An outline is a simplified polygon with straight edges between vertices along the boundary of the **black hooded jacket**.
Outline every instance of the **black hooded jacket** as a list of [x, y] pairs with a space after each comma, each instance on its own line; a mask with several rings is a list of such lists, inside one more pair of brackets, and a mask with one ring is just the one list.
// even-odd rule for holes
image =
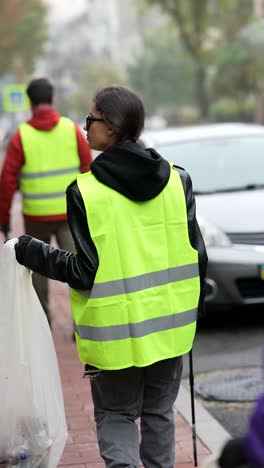
[[[76, 247], [76, 254], [57, 249], [43, 242], [28, 236], [25, 243], [16, 249], [16, 253], [18, 261], [32, 270], [49, 278], [68, 283], [73, 289], [91, 289], [98, 266], [98, 257], [96, 249], [89, 232], [89, 226], [83, 200], [78, 188], [77, 182], [73, 182], [66, 190], [68, 219], [70, 228]], [[153, 149], [145, 149], [140, 145], [134, 142], [123, 142], [111, 146], [98, 156], [90, 166], [91, 171], [99, 181], [117, 191], [130, 199], [137, 201], [147, 201], [157, 196], [165, 188], [170, 176], [170, 164]], [[180, 175], [186, 199], [190, 243], [199, 254], [199, 267], [201, 286], [200, 306], [204, 297], [204, 281], [207, 263], [207, 256], [202, 236], [196, 220], [195, 209], [195, 202], [192, 190], [192, 185], [190, 177], [184, 169], [177, 166], [173, 167]]]

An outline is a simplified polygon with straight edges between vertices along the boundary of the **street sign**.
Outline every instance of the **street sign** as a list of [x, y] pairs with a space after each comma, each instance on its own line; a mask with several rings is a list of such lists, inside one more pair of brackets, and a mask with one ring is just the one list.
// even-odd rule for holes
[[22, 84], [10, 84], [3, 87], [3, 110], [7, 112], [14, 112], [25, 111], [29, 109], [30, 105], [29, 100], [26, 93], [26, 86]]

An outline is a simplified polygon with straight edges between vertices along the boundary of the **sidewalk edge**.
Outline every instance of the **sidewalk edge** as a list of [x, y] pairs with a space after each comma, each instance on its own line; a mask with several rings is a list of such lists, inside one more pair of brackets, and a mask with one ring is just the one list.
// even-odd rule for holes
[[[225, 442], [232, 437], [220, 423], [195, 399], [195, 407], [196, 435], [212, 453], [219, 453]], [[190, 427], [192, 427], [191, 406], [191, 400], [190, 393], [182, 383], [175, 404], [175, 408], [182, 416], [186, 420]]]

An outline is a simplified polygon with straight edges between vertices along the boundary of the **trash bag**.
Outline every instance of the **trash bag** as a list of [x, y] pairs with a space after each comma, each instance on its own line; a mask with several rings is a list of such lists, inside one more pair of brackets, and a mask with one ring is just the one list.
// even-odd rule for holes
[[67, 438], [67, 431], [62, 390], [56, 354], [52, 337], [47, 319], [32, 284], [31, 272], [16, 262], [14, 246], [18, 239], [11, 239], [0, 249], [0, 403], [0, 464], [4, 462], [6, 467], [33, 468], [55, 468], [60, 460]]

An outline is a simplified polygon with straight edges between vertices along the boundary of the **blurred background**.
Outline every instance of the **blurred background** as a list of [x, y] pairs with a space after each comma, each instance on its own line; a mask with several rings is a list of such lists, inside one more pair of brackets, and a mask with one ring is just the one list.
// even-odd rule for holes
[[[56, 105], [59, 111], [81, 124], [89, 109], [90, 101], [96, 89], [107, 84], [118, 83], [131, 87], [142, 96], [147, 112], [147, 125], [154, 127], [170, 125], [186, 125], [209, 122], [264, 122], [264, 63], [262, 56], [264, 41], [264, 0], [74, 0], [1, 0], [0, 29], [1, 56], [0, 61], [0, 137], [4, 145], [19, 122], [25, 120], [27, 110], [20, 106], [11, 109], [7, 102], [10, 85], [25, 85], [32, 77], [47, 76], [53, 81], [56, 88]], [[13, 100], [20, 97], [12, 95]]]
[[[206, 244], [209, 259], [206, 300], [207, 315], [200, 325], [194, 347], [196, 375], [200, 386], [199, 397], [210, 411], [233, 436], [241, 435], [246, 427], [248, 415], [259, 388], [260, 350], [263, 344], [264, 270], [264, 220], [263, 216], [264, 192], [264, 59], [264, 0], [0, 0], [0, 168], [11, 133], [31, 115], [25, 93], [25, 85], [34, 77], [47, 76], [55, 86], [55, 106], [62, 115], [70, 116], [82, 129], [85, 117], [90, 111], [91, 100], [98, 88], [111, 84], [121, 84], [134, 89], [143, 99], [147, 115], [146, 130], [142, 136], [142, 144], [156, 148], [167, 159], [186, 168], [192, 177], [199, 222]], [[20, 218], [21, 201], [16, 197], [12, 213], [14, 227]], [[219, 381], [215, 379], [215, 371], [221, 376], [223, 393], [219, 396]], [[239, 370], [232, 380], [228, 371]], [[246, 384], [246, 397], [241, 393]], [[187, 380], [186, 369], [183, 377]]]

